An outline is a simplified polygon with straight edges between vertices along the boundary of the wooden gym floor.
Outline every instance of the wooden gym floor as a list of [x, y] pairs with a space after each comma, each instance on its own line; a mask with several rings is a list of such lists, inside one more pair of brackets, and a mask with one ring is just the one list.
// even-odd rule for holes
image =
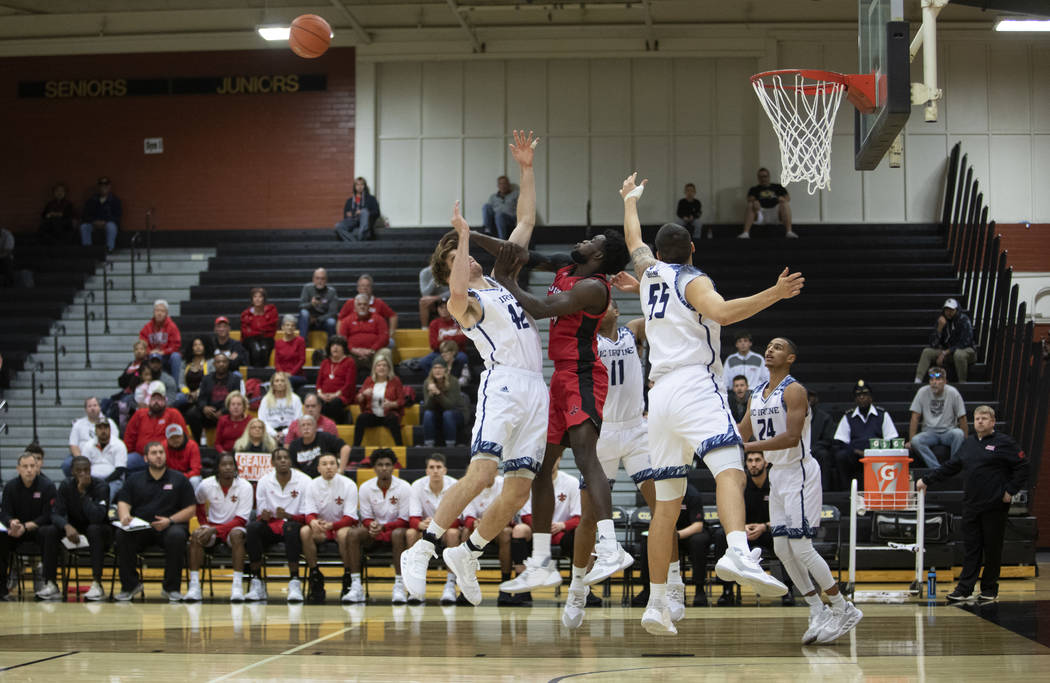
[[[11, 680], [97, 680], [204, 681], [208, 680], [521, 681], [759, 681], [1050, 680], [1050, 563], [1043, 563], [1039, 578], [1004, 580], [999, 603], [981, 606], [946, 606], [943, 599], [953, 584], [939, 582], [938, 603], [862, 604], [866, 616], [853, 634], [832, 645], [804, 647], [798, 641], [806, 626], [806, 607], [784, 608], [773, 602], [756, 607], [752, 596], [739, 608], [689, 608], [675, 638], [656, 638], [645, 633], [638, 624], [642, 610], [619, 608], [619, 592], [614, 585], [613, 607], [590, 609], [584, 627], [573, 633], [560, 626], [560, 604], [551, 591], [536, 594], [533, 608], [495, 608], [495, 586], [485, 586], [486, 602], [481, 608], [436, 605], [440, 583], [431, 582], [432, 598], [425, 607], [388, 605], [389, 584], [374, 582], [370, 604], [348, 607], [335, 604], [338, 579], [328, 580], [328, 605], [289, 606], [283, 602], [283, 581], [270, 580], [271, 603], [229, 605], [226, 576], [215, 578], [225, 597], [194, 605], [160, 603], [156, 583], [149, 587], [150, 600], [131, 604], [0, 602], [0, 677]], [[902, 586], [863, 585], [864, 590]]]

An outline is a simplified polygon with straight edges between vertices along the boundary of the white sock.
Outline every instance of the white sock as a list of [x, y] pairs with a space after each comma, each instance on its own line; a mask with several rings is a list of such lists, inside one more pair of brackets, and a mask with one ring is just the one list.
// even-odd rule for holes
[[426, 532], [430, 533], [436, 538], [441, 538], [446, 530], [438, 525], [433, 519], [428, 526]]
[[667, 584], [650, 583], [650, 591], [649, 604], [655, 606], [662, 606], [666, 604], [666, 594]]
[[616, 543], [616, 537], [614, 524], [612, 519], [604, 519], [597, 522], [597, 539], [600, 544], [602, 541]]
[[583, 582], [587, 572], [587, 568], [580, 568], [573, 565], [571, 571], [571, 581], [570, 590], [578, 590], [582, 589], [584, 585]]
[[192, 569], [189, 573], [189, 582], [191, 585], [195, 584], [199, 584], [199, 571], [192, 571]]
[[672, 561], [669, 566], [667, 583], [669, 584], [684, 585], [681, 577], [679, 561]]
[[401, 585], [403, 584], [403, 580], [400, 574], [395, 574], [394, 585]]
[[243, 582], [243, 572], [239, 571], [233, 571], [233, 583], [239, 583]]
[[812, 595], [804, 595], [804, 599], [809, 606], [811, 615], [819, 614], [823, 609], [823, 603], [819, 595], [815, 593]]
[[840, 613], [846, 608], [846, 602], [840, 592], [828, 595], [830, 602], [831, 600], [832, 609], [836, 612]]
[[534, 533], [533, 538], [533, 559], [540, 559], [549, 558], [551, 555], [551, 533]]
[[361, 584], [361, 573], [351, 573], [351, 578], [352, 586]]
[[454, 583], [456, 582], [456, 578], [455, 574], [451, 571], [447, 571], [447, 578], [446, 583]]
[[480, 557], [483, 549], [488, 543], [488, 542], [480, 536], [479, 530], [476, 527], [469, 538], [469, 542], [478, 550], [471, 550], [470, 552], [476, 557]]
[[737, 549], [745, 555], [749, 554], [750, 550], [747, 541], [747, 537], [745, 531], [733, 531], [726, 534], [728, 547]]

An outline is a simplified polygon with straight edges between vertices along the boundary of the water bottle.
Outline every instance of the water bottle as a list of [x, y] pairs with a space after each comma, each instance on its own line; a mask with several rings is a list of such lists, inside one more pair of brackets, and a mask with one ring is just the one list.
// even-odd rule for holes
[[936, 573], [935, 568], [931, 568], [928, 572], [927, 598], [934, 598], [936, 595]]

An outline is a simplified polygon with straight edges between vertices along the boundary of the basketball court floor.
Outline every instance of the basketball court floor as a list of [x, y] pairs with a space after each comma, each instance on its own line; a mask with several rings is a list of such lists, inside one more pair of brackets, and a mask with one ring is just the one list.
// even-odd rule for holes
[[[495, 586], [487, 585], [484, 607], [438, 606], [439, 583], [425, 606], [392, 606], [386, 603], [389, 584], [375, 583], [370, 604], [344, 607], [332, 602], [322, 606], [286, 605], [271, 581], [271, 603], [230, 605], [217, 589], [215, 601], [192, 605], [159, 603], [155, 588], [149, 601], [132, 603], [0, 603], [0, 676], [12, 680], [183, 680], [526, 681], [757, 681], [1050, 680], [1050, 562], [1042, 562], [1039, 578], [1003, 581], [999, 604], [948, 607], [942, 598], [953, 586], [940, 583], [937, 603], [864, 604], [865, 619], [850, 636], [828, 646], [801, 646], [798, 639], [806, 626], [806, 607], [757, 606], [746, 594], [741, 607], [688, 608], [677, 637], [656, 639], [639, 626], [642, 609], [619, 608], [619, 592], [614, 585], [614, 607], [590, 609], [584, 627], [573, 633], [560, 625], [560, 604], [551, 590], [536, 594], [533, 608], [495, 608]], [[228, 579], [216, 574], [216, 588], [228, 589]]]

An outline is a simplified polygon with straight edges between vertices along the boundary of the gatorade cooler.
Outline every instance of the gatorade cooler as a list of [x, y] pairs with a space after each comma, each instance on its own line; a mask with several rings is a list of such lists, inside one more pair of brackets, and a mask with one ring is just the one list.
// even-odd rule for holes
[[860, 459], [864, 473], [864, 496], [866, 509], [880, 510], [903, 509], [907, 507], [908, 492], [910, 484], [909, 471], [910, 456], [906, 449], [865, 449], [865, 457]]

